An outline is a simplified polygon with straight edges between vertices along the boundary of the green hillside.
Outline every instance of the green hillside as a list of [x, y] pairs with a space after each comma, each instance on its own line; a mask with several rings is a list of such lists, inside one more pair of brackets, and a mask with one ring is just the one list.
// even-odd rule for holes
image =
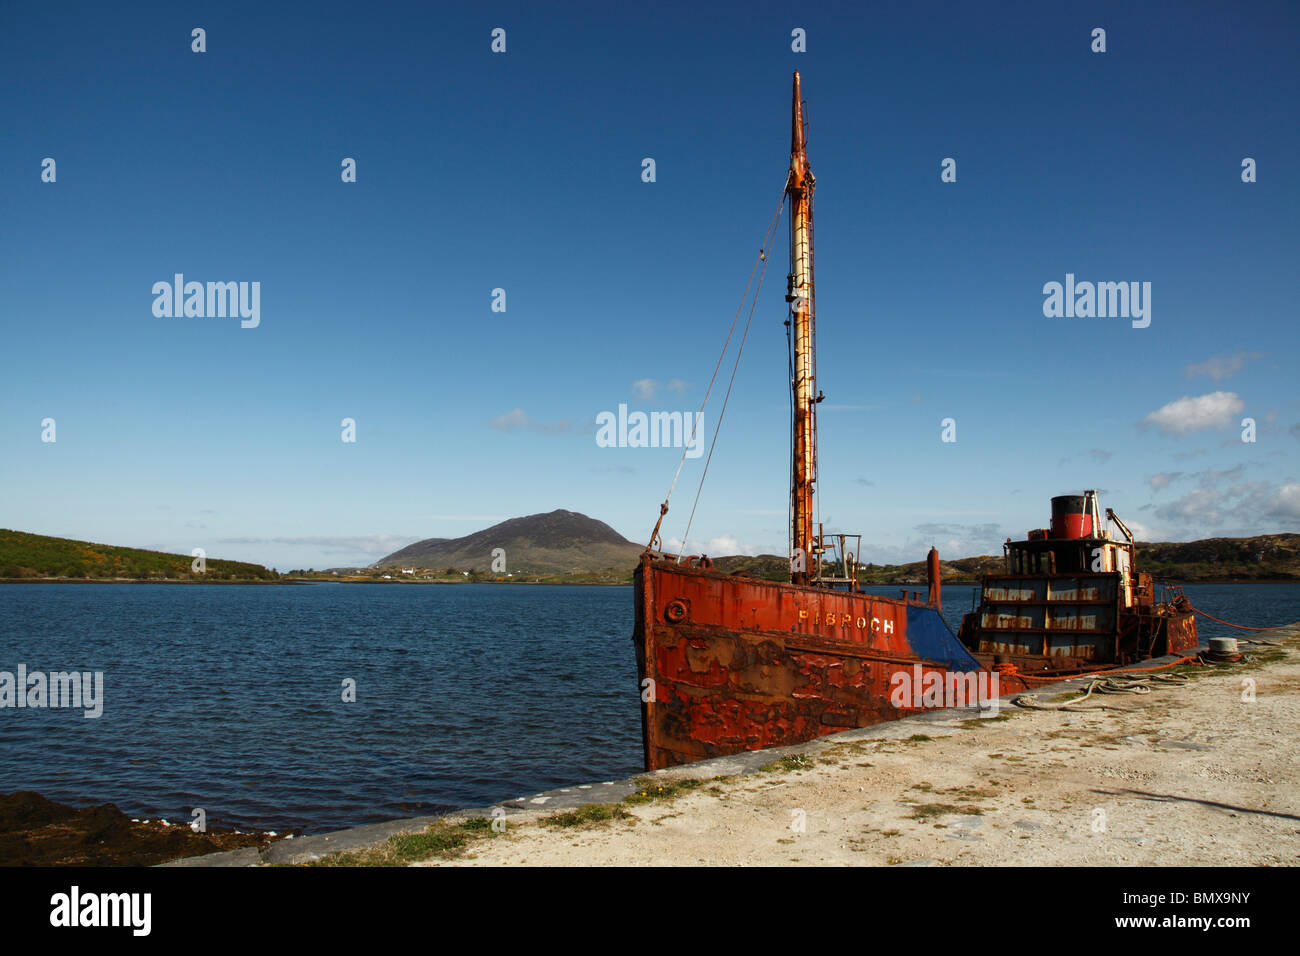
[[1150, 572], [1160, 580], [1171, 582], [1271, 580], [1275, 581], [1300, 580], [1300, 534], [1284, 533], [1241, 538], [1212, 538], [1189, 542], [1137, 544], [1137, 564], [1140, 571]]
[[207, 581], [274, 581], [279, 577], [276, 572], [252, 563], [206, 558], [206, 573], [200, 574], [191, 570], [193, 558], [189, 556], [113, 546], [0, 529], [0, 579], [125, 579]]

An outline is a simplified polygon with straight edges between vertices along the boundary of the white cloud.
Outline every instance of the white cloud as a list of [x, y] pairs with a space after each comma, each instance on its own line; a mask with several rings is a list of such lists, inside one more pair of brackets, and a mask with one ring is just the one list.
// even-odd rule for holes
[[684, 547], [681, 539], [670, 537], [664, 539], [663, 549], [671, 553], [694, 554], [705, 554], [711, 557], [719, 557], [733, 555], [752, 555], [760, 553], [751, 546], [743, 544], [732, 534], [723, 534], [704, 542], [692, 538]]
[[635, 397], [642, 400], [654, 398], [658, 393], [661, 387], [675, 394], [683, 394], [692, 387], [691, 383], [685, 381], [679, 378], [673, 378], [664, 383], [652, 378], [643, 378], [632, 383], [631, 390]]
[[1300, 484], [1292, 483], [1280, 487], [1269, 502], [1268, 512], [1271, 516], [1294, 519], [1300, 519]]
[[1136, 540], [1144, 542], [1152, 542], [1169, 540], [1168, 535], [1162, 530], [1135, 520], [1124, 519], [1126, 524]]
[[1199, 375], [1206, 375], [1210, 377], [1217, 383], [1231, 377], [1241, 371], [1244, 366], [1245, 362], [1262, 357], [1263, 353], [1255, 352], [1241, 352], [1231, 355], [1214, 356], [1202, 363], [1195, 363], [1187, 365], [1185, 369], [1186, 376], [1190, 378]]
[[528, 426], [529, 416], [520, 408], [515, 408], [511, 412], [493, 419], [489, 423], [491, 427], [503, 431], [511, 431]]
[[1229, 468], [1221, 470], [1209, 469], [1194, 473], [1190, 476], [1199, 480], [1200, 487], [1215, 487], [1225, 480], [1232, 481], [1239, 481], [1245, 476], [1245, 467], [1242, 463]]
[[723, 535], [709, 540], [706, 552], [712, 556], [718, 556], [742, 554], [748, 553], [733, 535]]
[[1210, 525], [1220, 525], [1227, 503], [1225, 496], [1220, 492], [1211, 488], [1198, 488], [1178, 499], [1157, 509], [1156, 515], [1164, 520], [1175, 521], [1200, 521]]
[[1236, 393], [1218, 391], [1197, 397], [1185, 396], [1147, 415], [1139, 424], [1157, 426], [1163, 433], [1178, 435], [1206, 429], [1227, 427], [1233, 424], [1236, 416], [1244, 409], [1244, 403]]
[[494, 429], [505, 432], [511, 432], [523, 429], [544, 434], [558, 434], [570, 431], [572, 427], [572, 423], [566, 419], [552, 423], [534, 422], [521, 408], [515, 408], [507, 414], [491, 419], [488, 424]]
[[[969, 524], [942, 522], [917, 524], [913, 529], [914, 535], [902, 544], [863, 541], [861, 561], [877, 564], [902, 564], [923, 560], [933, 545], [944, 560], [955, 560], [982, 555], [1000, 555], [1006, 534], [1002, 526], [996, 523]], [[952, 512], [952, 514], [984, 514], [984, 512]]]
[[1267, 481], [1247, 480], [1245, 466], [1239, 465], [1227, 469], [1197, 472], [1187, 476], [1197, 481], [1199, 486], [1177, 499], [1154, 509], [1155, 517], [1178, 527], [1179, 539], [1209, 537], [1208, 529], [1214, 529], [1215, 536], [1244, 537], [1279, 531], [1278, 521], [1300, 519], [1300, 484], [1294, 483], [1276, 486]]
[[1175, 480], [1183, 475], [1180, 471], [1175, 473], [1158, 473], [1148, 477], [1147, 481], [1152, 490], [1161, 490], [1167, 487]]

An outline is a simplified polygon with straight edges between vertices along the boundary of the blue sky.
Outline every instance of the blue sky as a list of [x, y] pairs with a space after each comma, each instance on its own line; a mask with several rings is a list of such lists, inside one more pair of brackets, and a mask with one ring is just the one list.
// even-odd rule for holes
[[[811, 119], [809, 154], [816, 178], [822, 521], [862, 535], [869, 560], [918, 560], [933, 542], [948, 558], [996, 550], [1001, 539], [1047, 523], [1049, 497], [1092, 487], [1147, 538], [1178, 539], [1300, 530], [1300, 399], [1295, 384], [1298, 231], [1297, 7], [1288, 3], [1158, 4], [586, 5], [157, 5], [4, 5], [0, 35], [0, 284], [4, 346], [0, 401], [0, 527], [294, 567], [366, 563], [419, 537], [458, 536], [508, 517], [565, 507], [602, 519], [633, 540], [646, 540], [678, 462], [677, 449], [596, 447], [594, 421], [600, 411], [697, 409], [786, 174], [791, 71], [801, 70]], [[788, 467], [783, 226], [691, 533], [692, 550], [785, 552]], [[152, 286], [178, 273], [193, 281], [259, 281], [261, 322], [154, 316]], [[1043, 285], [1082, 280], [1151, 282], [1151, 320], [1045, 317]], [[688, 461], [664, 529], [669, 540], [682, 535], [703, 460]], [[957, 160], [957, 182], [939, 181], [943, 158]], [[791, 52], [792, 29], [806, 29], [807, 53]], [[340, 181], [343, 158], [357, 160], [357, 182]], [[191, 52], [192, 28], [206, 29], [206, 53]], [[1257, 182], [1242, 183], [1242, 158], [1256, 160]], [[1106, 29], [1106, 53], [1091, 52], [1093, 28]], [[489, 50], [495, 27], [506, 29], [506, 53]], [[941, 442], [942, 419], [956, 419], [956, 442]], [[1256, 419], [1256, 442], [1242, 442], [1242, 418]], [[342, 419], [356, 420], [356, 443], [341, 441]], [[56, 182], [41, 182], [43, 158], [56, 160]], [[494, 288], [506, 289], [506, 312], [491, 311]], [[56, 442], [41, 441], [44, 418], [56, 420]], [[642, 182], [643, 158], [655, 159], [656, 182]]]

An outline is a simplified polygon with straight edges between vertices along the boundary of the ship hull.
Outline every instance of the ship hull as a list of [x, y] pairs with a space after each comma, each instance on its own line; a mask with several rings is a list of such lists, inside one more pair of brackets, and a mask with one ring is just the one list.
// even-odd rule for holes
[[[650, 770], [757, 749], [789, 745], [836, 732], [897, 719], [930, 707], [978, 703], [991, 696], [1026, 689], [1019, 681], [999, 683], [955, 638], [936, 609], [925, 603], [734, 576], [647, 552], [635, 571], [636, 621], [634, 632], [642, 694], [644, 761]], [[920, 681], [948, 689], [948, 693], [921, 695]]]

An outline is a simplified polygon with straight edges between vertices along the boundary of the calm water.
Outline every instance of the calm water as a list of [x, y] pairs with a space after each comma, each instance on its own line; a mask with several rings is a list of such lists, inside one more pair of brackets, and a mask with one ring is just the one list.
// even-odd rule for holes
[[[595, 587], [322, 585], [276, 587], [59, 584], [0, 586], [0, 671], [104, 670], [104, 716], [88, 720], [75, 710], [0, 709], [0, 791], [33, 790], [70, 804], [112, 802], [132, 815], [188, 821], [191, 807], [205, 807], [210, 823], [313, 831], [496, 802], [555, 787], [628, 776], [641, 769], [638, 693], [632, 643], [632, 589]], [[1217, 616], [1243, 624], [1275, 624], [1300, 620], [1300, 585], [1188, 586], [1192, 603]], [[954, 631], [971, 602], [971, 587], [945, 587], [945, 615]], [[347, 677], [357, 682], [357, 702], [343, 704], [340, 684]], [[1202, 637], [1235, 633], [1206, 622]], [[895, 587], [874, 590], [897, 597]]]
[[[210, 822], [316, 830], [486, 804], [558, 786], [625, 777], [641, 769], [639, 695], [632, 641], [631, 588], [492, 586], [381, 586], [332, 584], [267, 587], [62, 584], [0, 586], [0, 670], [104, 670], [106, 704], [99, 720], [71, 710], [0, 710], [0, 791], [28, 788], [65, 802], [113, 802], [126, 812], [189, 822], [189, 807], [205, 807]], [[343, 679], [356, 680], [357, 702], [342, 703]]]

